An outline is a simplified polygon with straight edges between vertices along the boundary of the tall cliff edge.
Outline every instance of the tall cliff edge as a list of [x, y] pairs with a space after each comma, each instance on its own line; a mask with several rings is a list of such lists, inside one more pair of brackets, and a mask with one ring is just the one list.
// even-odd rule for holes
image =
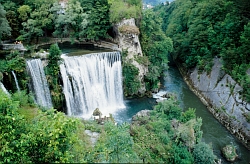
[[139, 69], [139, 73], [138, 77], [140, 82], [141, 82], [141, 88], [139, 89], [139, 93], [142, 94], [144, 94], [146, 90], [144, 80], [144, 74], [145, 76], [148, 71], [148, 68], [145, 66], [139, 63], [135, 60], [136, 56], [143, 56], [143, 55], [139, 39], [139, 30], [135, 23], [135, 19], [133, 18], [129, 19], [124, 19], [120, 22], [114, 25], [114, 29], [115, 35], [114, 41], [118, 44], [118, 48], [120, 51], [125, 50], [127, 50], [128, 54], [128, 56], [122, 61], [128, 61], [130, 60], [133, 65]]
[[215, 117], [219, 121], [233, 134], [250, 150], [250, 123], [246, 119], [244, 115], [250, 111], [250, 104], [242, 100], [239, 92], [243, 88], [233, 80], [232, 77], [225, 73], [222, 69], [222, 65], [219, 59], [217, 57], [214, 61], [214, 65], [210, 73], [205, 72], [199, 73], [197, 68], [190, 70], [187, 74], [183, 74], [184, 70], [181, 70], [185, 80], [189, 86], [194, 92], [203, 102], [207, 106], [210, 111]]

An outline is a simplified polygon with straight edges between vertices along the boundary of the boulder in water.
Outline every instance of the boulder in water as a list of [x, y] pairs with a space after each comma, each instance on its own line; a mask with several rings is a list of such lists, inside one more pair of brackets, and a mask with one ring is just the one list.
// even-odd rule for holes
[[222, 150], [222, 152], [227, 161], [234, 162], [237, 158], [238, 156], [236, 152], [236, 148], [232, 145], [226, 145]]

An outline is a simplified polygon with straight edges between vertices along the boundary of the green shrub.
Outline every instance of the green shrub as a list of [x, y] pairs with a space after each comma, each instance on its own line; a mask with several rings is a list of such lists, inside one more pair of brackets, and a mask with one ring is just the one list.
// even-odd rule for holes
[[213, 151], [211, 147], [207, 144], [203, 142], [201, 142], [197, 144], [194, 147], [193, 154], [195, 163], [198, 164], [213, 164], [216, 157], [213, 153]]
[[123, 62], [123, 77], [124, 77], [123, 81], [124, 93], [126, 96], [131, 95], [137, 94], [139, 89], [141, 85], [141, 84], [138, 78], [139, 73], [139, 69], [132, 64], [128, 62]]
[[131, 5], [127, 3], [122, 0], [115, 0], [117, 1], [113, 1], [111, 6], [110, 9], [110, 22], [115, 23], [120, 22], [122, 19], [127, 18], [125, 19], [133, 18], [137, 19], [138, 18], [141, 16], [141, 10], [140, 5], [136, 4], [137, 5]]
[[195, 118], [196, 117], [195, 112], [196, 109], [190, 108], [189, 109], [181, 114], [181, 121], [185, 123], [186, 122], [190, 120]]
[[28, 106], [34, 104], [34, 102], [31, 96], [32, 95], [28, 95], [27, 96], [26, 91], [21, 91], [19, 92], [20, 91], [16, 92], [12, 95], [12, 99], [15, 101], [19, 101], [19, 103], [21, 107]]

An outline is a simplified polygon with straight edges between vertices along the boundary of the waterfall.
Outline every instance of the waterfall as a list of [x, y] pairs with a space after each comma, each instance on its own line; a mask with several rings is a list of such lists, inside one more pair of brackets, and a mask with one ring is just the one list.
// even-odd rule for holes
[[6, 93], [6, 96], [7, 94], [10, 98], [10, 94], [2, 83], [0, 81], [0, 88], [4, 91], [2, 92]]
[[11, 71], [15, 80], [16, 85], [18, 92], [20, 92], [20, 88], [17, 80], [16, 75], [14, 71]]
[[114, 112], [118, 109], [124, 108], [123, 98], [122, 81], [122, 77], [121, 56], [119, 52], [104, 52], [102, 53], [89, 54], [81, 56], [75, 56], [71, 57], [63, 56], [64, 63], [60, 65], [60, 69], [63, 81], [63, 91], [65, 96], [67, 108], [68, 115], [78, 116], [87, 118], [91, 116], [93, 112], [98, 107], [104, 116]]
[[52, 103], [50, 93], [45, 75], [43, 68], [42, 63], [40, 59], [33, 59], [27, 61], [27, 68], [29, 75], [30, 73], [31, 79], [30, 84], [30, 88], [33, 92], [35, 96], [35, 100], [37, 104], [42, 106], [45, 107], [50, 108], [53, 106]]

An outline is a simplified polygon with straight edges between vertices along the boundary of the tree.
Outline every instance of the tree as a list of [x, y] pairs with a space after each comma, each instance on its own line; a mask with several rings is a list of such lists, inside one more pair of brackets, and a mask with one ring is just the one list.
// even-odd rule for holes
[[84, 12], [82, 7], [81, 6], [80, 2], [72, 0], [70, 1], [69, 1], [66, 9], [65, 14], [59, 14], [55, 21], [55, 25], [56, 29], [54, 33], [54, 35], [62, 37], [63, 36], [70, 36], [74, 43], [74, 39], [78, 39], [77, 40], [81, 39], [85, 37], [85, 28], [86, 28], [88, 24], [87, 17], [88, 19], [88, 15], [85, 13]]
[[110, 9], [110, 22], [113, 23], [117, 23], [121, 21], [122, 19], [127, 18], [127, 19], [132, 18], [139, 19], [141, 16], [141, 4], [137, 4], [138, 6], [132, 4], [134, 3], [129, 4], [125, 1], [121, 0], [117, 0], [117, 1], [108, 2], [111, 4]]
[[51, 96], [52, 94], [52, 100], [55, 108], [59, 109], [62, 105], [61, 92], [62, 94], [61, 88], [58, 81], [59, 77], [60, 69], [59, 65], [61, 60], [61, 55], [62, 53], [57, 44], [54, 44], [50, 46], [48, 60], [49, 60], [46, 72], [48, 76], [48, 82], [50, 86]]
[[11, 35], [11, 29], [8, 22], [6, 18], [6, 12], [1, 4], [0, 5], [0, 28], [1, 26], [0, 31], [0, 41], [1, 41], [4, 35], [9, 36]]
[[114, 162], [117, 163], [122, 163], [137, 162], [141, 162], [138, 157], [136, 153], [133, 150], [133, 140], [131, 136], [130, 136], [128, 132], [129, 130], [129, 125], [127, 124], [126, 123], [119, 126], [114, 125], [114, 123], [112, 122], [107, 122], [104, 127], [108, 135], [109, 135], [107, 139], [106, 146], [108, 150], [108, 161], [112, 163]]
[[24, 118], [17, 113], [18, 108], [20, 103], [16, 101], [12, 101], [0, 88], [0, 139], [1, 137], [0, 144], [0, 162], [7, 163], [12, 163], [16, 162], [21, 163], [25, 161], [29, 162], [29, 158], [26, 156], [27, 154], [26, 148], [21, 145], [22, 135], [26, 133]]
[[48, 0], [44, 1], [38, 0], [33, 1], [27, 0], [25, 5], [21, 6], [18, 10], [20, 14], [20, 18], [23, 20], [27, 20], [26, 21], [22, 23], [23, 27], [21, 31], [21, 35], [18, 39], [26, 40], [30, 42], [35, 38], [37, 43], [38, 41], [40, 36], [45, 36], [47, 37], [53, 29], [54, 28], [53, 19], [53, 15], [50, 10], [53, 4], [57, 0]]
[[12, 37], [15, 39], [16, 38], [20, 35], [19, 28], [19, 24], [18, 17], [14, 11], [8, 11], [6, 14], [6, 19], [8, 20], [10, 28], [12, 29], [11, 36]]
[[27, 109], [20, 109], [19, 102], [9, 97], [0, 89], [0, 151], [0, 163], [47, 163], [51, 162], [56, 163], [61, 163], [84, 162], [84, 152], [82, 152], [85, 148], [83, 143], [79, 140], [79, 132], [82, 133], [83, 127], [79, 120], [74, 118], [70, 118], [61, 113], [54, 110], [48, 110], [44, 112], [39, 111], [35, 118], [31, 118], [30, 122], [24, 118], [21, 111]]
[[151, 63], [149, 71], [146, 76], [145, 80], [148, 85], [147, 84], [147, 89], [150, 90], [157, 88], [158, 88], [159, 79], [160, 75], [164, 72], [162, 71], [167, 68], [168, 60], [168, 54], [173, 51], [173, 43], [171, 39], [165, 35], [163, 31], [161, 26], [162, 24], [162, 20], [158, 16], [159, 14], [154, 12], [153, 10], [147, 10], [143, 12], [143, 18], [141, 24], [141, 36], [140, 34], [141, 40], [142, 48], [144, 55], [146, 55]]
[[216, 157], [213, 153], [213, 151], [209, 145], [203, 142], [200, 142], [194, 146], [193, 154], [195, 163], [198, 164], [213, 164]]
[[107, 0], [94, 0], [94, 4], [93, 7], [90, 12], [88, 20], [90, 21], [86, 30], [86, 36], [88, 39], [97, 40], [107, 38], [107, 32], [110, 27], [110, 25], [109, 20], [110, 22], [109, 15], [109, 9], [110, 7]]
[[30, 6], [26, 5], [21, 5], [23, 6], [20, 6], [17, 10], [19, 14], [19, 18], [23, 21], [27, 21], [29, 17], [30, 12], [31, 14], [31, 10]]
[[140, 82], [138, 78], [139, 70], [138, 68], [133, 65], [128, 61], [128, 62], [123, 62], [123, 71], [122, 71], [124, 79], [123, 80], [124, 94], [127, 95], [132, 95], [138, 93], [138, 91], [140, 87]]

